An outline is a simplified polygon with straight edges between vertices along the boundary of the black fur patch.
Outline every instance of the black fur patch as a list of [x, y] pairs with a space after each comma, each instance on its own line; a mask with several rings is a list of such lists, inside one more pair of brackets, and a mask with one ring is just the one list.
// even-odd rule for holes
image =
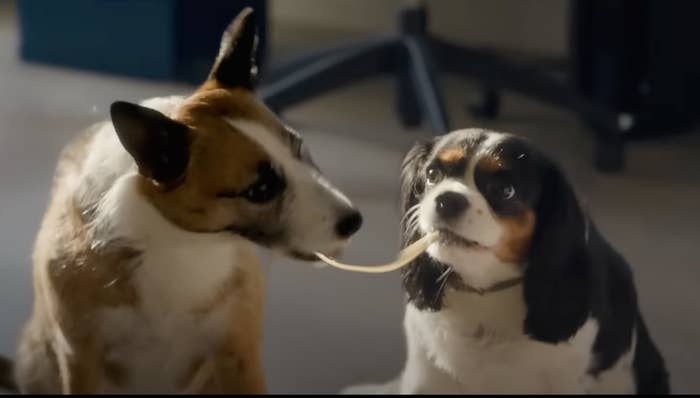
[[257, 71], [255, 59], [257, 44], [257, 27], [252, 9], [248, 7], [242, 11], [227, 29], [222, 38], [220, 57], [212, 72], [215, 79], [221, 84], [227, 87], [240, 87], [252, 89], [255, 82]]
[[134, 159], [142, 175], [162, 183], [169, 184], [177, 182], [184, 176], [189, 160], [189, 130], [186, 126], [171, 119], [155, 110], [126, 102], [114, 102], [110, 109], [112, 121], [118, 136], [123, 146]]
[[426, 254], [422, 254], [407, 267], [405, 267], [402, 276], [402, 281], [410, 302], [417, 308], [422, 310], [437, 311], [443, 308], [443, 301], [446, 287], [460, 288], [461, 284], [461, 280], [457, 274], [453, 272], [451, 267], [436, 261]]

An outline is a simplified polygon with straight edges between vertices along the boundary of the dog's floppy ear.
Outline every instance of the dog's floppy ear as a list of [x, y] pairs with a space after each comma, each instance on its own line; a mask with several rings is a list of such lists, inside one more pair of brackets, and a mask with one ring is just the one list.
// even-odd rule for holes
[[219, 52], [213, 67], [210, 73], [209, 80], [214, 80], [221, 86], [229, 88], [239, 87], [249, 89], [253, 88], [257, 72], [257, 68], [255, 58], [258, 38], [253, 9], [247, 6], [227, 28], [223, 34]]
[[111, 105], [110, 111], [113, 124], [120, 141], [129, 154], [133, 157], [138, 167], [140, 174], [161, 184], [171, 185], [181, 180], [185, 173], [189, 159], [189, 131], [186, 126], [169, 118], [155, 110], [126, 102], [116, 102]]
[[[423, 254], [402, 270], [402, 283], [410, 302], [419, 309], [423, 310], [438, 311], [442, 306], [445, 285], [450, 282], [446, 272], [449, 267], [430, 258], [427, 254]], [[406, 217], [406, 212], [414, 206], [418, 204], [425, 188], [423, 179], [420, 174], [431, 151], [435, 141], [418, 141], [404, 157], [401, 168], [401, 211], [402, 215], [401, 230], [402, 248], [419, 238], [418, 234], [414, 229], [408, 230], [411, 217]]]
[[525, 333], [538, 340], [553, 343], [564, 341], [571, 337], [584, 323], [589, 316], [590, 308], [591, 265], [586, 244], [587, 229], [585, 217], [580, 207], [574, 192], [559, 168], [549, 160], [543, 160], [543, 166], [540, 196], [536, 208], [537, 219], [524, 280], [524, 293], [527, 311], [524, 327]]
[[[401, 202], [400, 206], [402, 215], [413, 206], [417, 204], [424, 190], [424, 180], [420, 178], [419, 174], [433, 146], [433, 141], [419, 141], [411, 148], [402, 161], [400, 177], [401, 193]], [[402, 219], [402, 245], [404, 246], [410, 243], [415, 238], [411, 236], [406, 236], [405, 222], [409, 220]]]

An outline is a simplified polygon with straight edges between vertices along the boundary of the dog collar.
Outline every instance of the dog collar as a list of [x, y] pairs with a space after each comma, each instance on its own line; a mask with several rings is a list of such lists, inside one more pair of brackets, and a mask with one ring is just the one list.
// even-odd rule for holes
[[457, 288], [464, 291], [477, 294], [481, 296], [486, 295], [484, 294], [492, 293], [508, 289], [515, 286], [519, 284], [523, 281], [523, 277], [517, 277], [498, 282], [489, 287], [483, 288], [476, 288], [465, 283], [462, 280]]

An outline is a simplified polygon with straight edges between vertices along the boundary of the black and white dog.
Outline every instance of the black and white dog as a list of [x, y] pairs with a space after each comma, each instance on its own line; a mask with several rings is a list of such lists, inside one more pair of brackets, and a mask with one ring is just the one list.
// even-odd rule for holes
[[404, 247], [434, 229], [440, 232], [440, 239], [403, 271], [403, 282], [408, 298], [404, 323], [408, 347], [406, 366], [398, 379], [385, 385], [351, 387], [346, 393], [668, 393], [669, 379], [662, 357], [650, 337], [637, 304], [632, 272], [623, 258], [606, 241], [583, 212], [568, 181], [556, 165], [523, 138], [479, 129], [465, 129], [413, 146], [401, 165]]

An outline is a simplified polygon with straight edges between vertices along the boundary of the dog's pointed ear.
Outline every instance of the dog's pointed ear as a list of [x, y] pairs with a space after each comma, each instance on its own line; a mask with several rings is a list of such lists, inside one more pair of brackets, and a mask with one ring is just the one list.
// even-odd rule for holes
[[[401, 196], [401, 211], [403, 215], [413, 206], [417, 204], [424, 191], [424, 182], [420, 175], [420, 173], [435, 142], [431, 141], [419, 141], [412, 147], [404, 157], [401, 166], [400, 176]], [[405, 225], [401, 225], [404, 246], [410, 242], [413, 237], [406, 235]], [[402, 223], [409, 221], [404, 219]]]
[[256, 53], [258, 38], [254, 13], [252, 8], [246, 7], [227, 28], [223, 34], [218, 55], [209, 76], [209, 81], [215, 81], [220, 87], [233, 88], [239, 87], [252, 90], [257, 76]]
[[524, 327], [525, 333], [538, 340], [551, 343], [555, 343], [567, 340], [584, 324], [590, 313], [590, 291], [592, 270], [587, 243], [588, 228], [586, 219], [577, 200], [575, 193], [558, 167], [549, 160], [543, 160], [541, 190], [536, 209], [537, 219], [524, 280], [524, 295], [527, 311]]
[[189, 129], [184, 125], [171, 119], [155, 110], [126, 102], [114, 102], [110, 108], [111, 118], [116, 132], [120, 141], [129, 154], [133, 157], [138, 167], [140, 174], [161, 184], [171, 185], [180, 181], [184, 177], [189, 159]]

